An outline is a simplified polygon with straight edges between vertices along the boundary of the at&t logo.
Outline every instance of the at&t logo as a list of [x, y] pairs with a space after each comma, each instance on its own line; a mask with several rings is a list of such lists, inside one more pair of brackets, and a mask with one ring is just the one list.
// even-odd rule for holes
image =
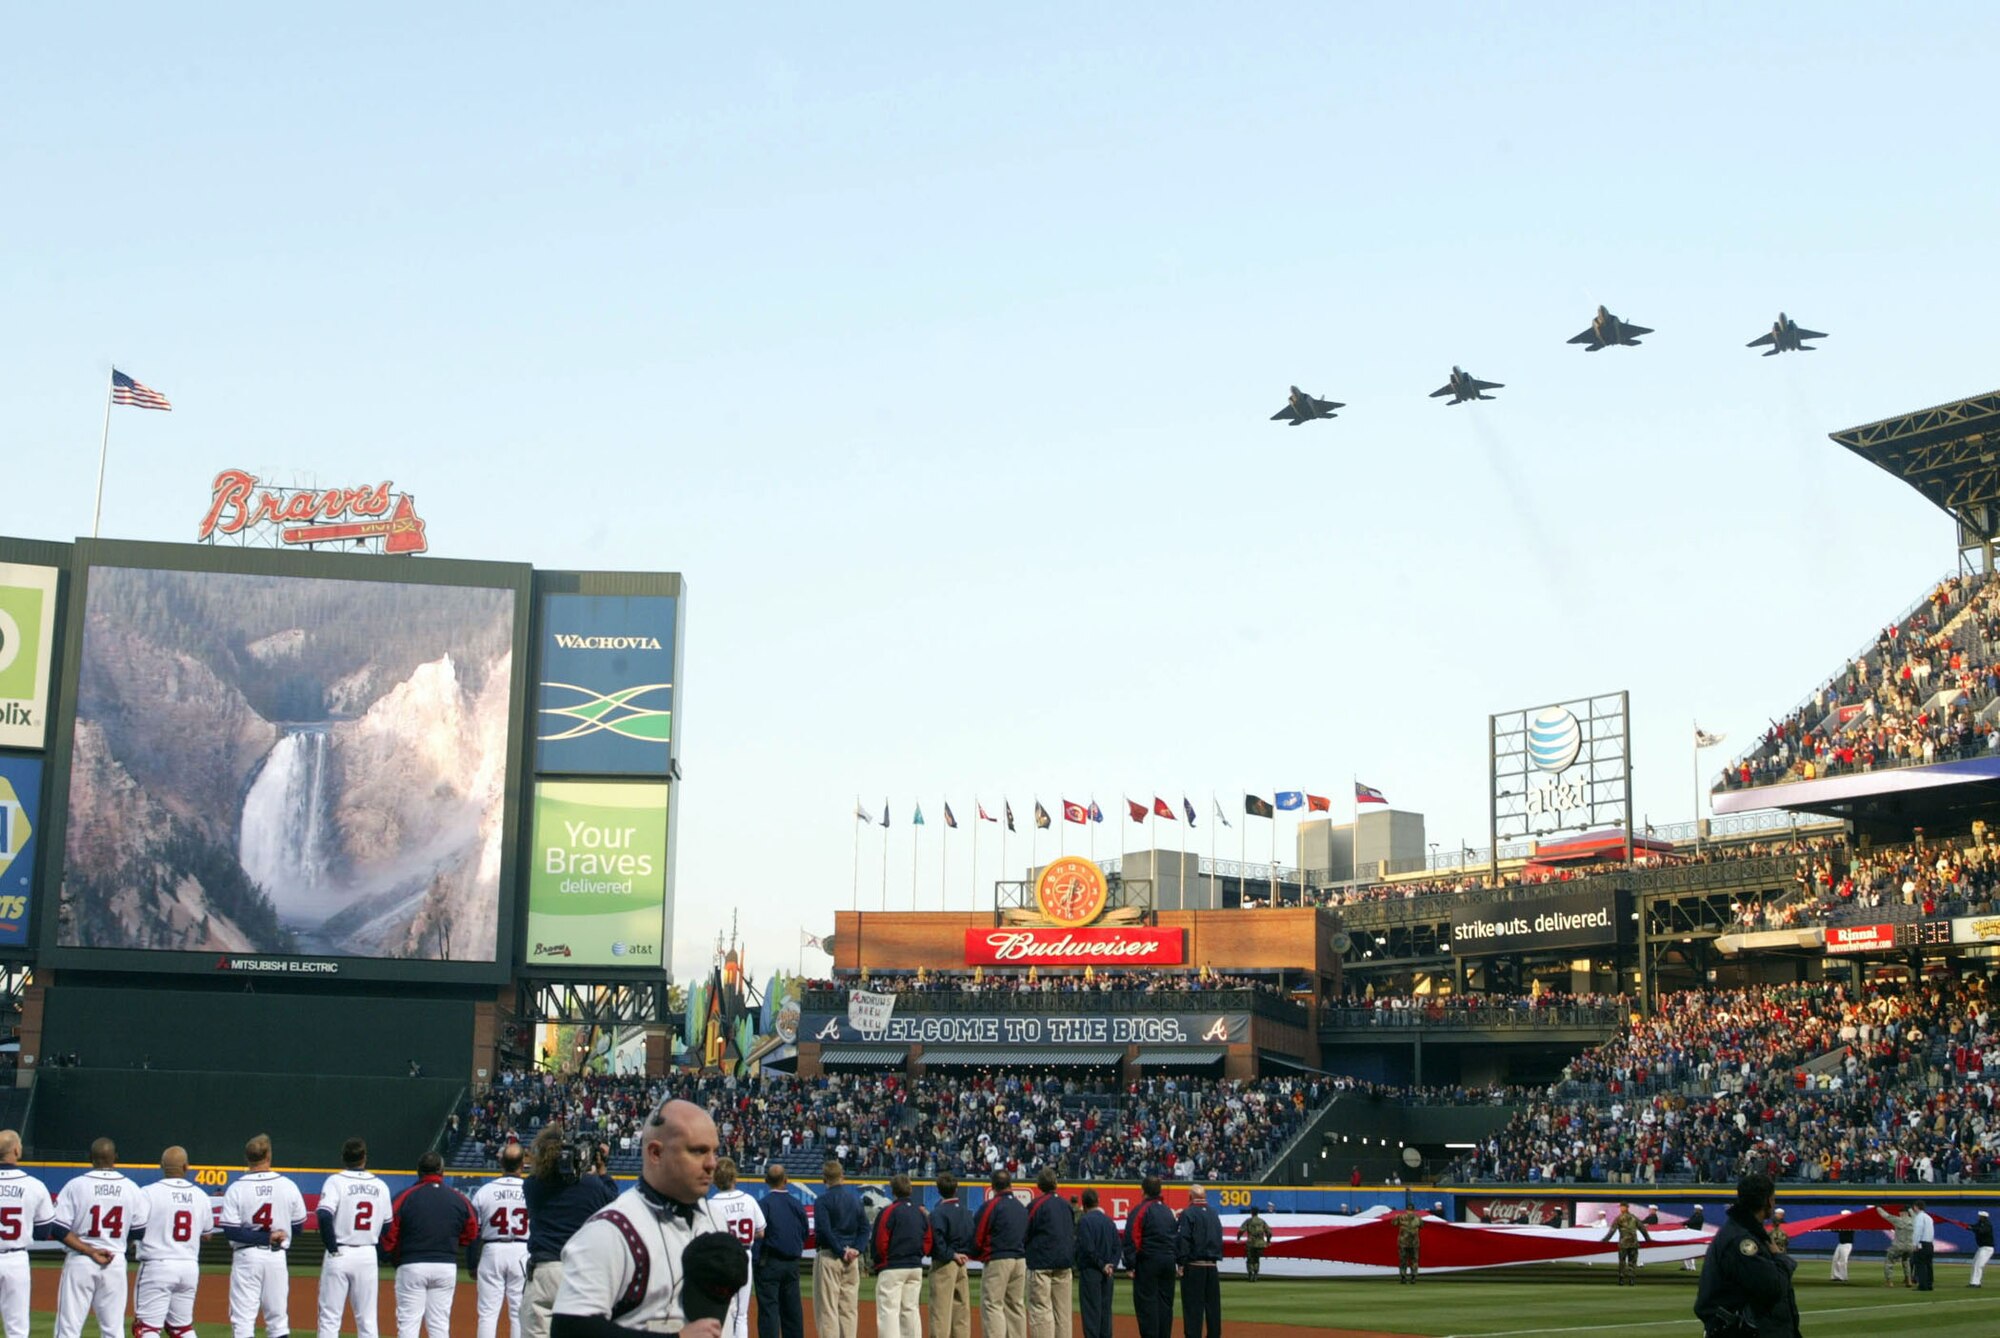
[[1528, 721], [1526, 745], [1529, 761], [1536, 770], [1552, 774], [1567, 771], [1576, 761], [1583, 746], [1581, 724], [1572, 712], [1560, 706], [1543, 708]]

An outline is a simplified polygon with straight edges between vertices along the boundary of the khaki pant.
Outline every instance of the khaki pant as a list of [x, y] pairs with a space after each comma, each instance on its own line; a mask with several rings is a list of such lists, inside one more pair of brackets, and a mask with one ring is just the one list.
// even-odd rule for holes
[[534, 1264], [526, 1284], [522, 1323], [523, 1338], [549, 1338], [554, 1303], [559, 1289], [562, 1272], [562, 1262], [558, 1259]]
[[1028, 1276], [1028, 1338], [1070, 1338], [1073, 1331], [1072, 1314], [1072, 1271], [1066, 1268], [1051, 1270], [1031, 1270]]
[[816, 1332], [819, 1338], [858, 1338], [858, 1300], [859, 1260], [843, 1262], [838, 1254], [822, 1253], [816, 1254], [813, 1272], [813, 1295]]
[[932, 1338], [970, 1338], [971, 1328], [968, 1270], [964, 1265], [951, 1262], [935, 1265], [931, 1275], [932, 1291], [930, 1309]]
[[985, 1264], [982, 1277], [982, 1338], [1029, 1338], [1025, 1297], [1027, 1271], [1024, 1259], [991, 1260]]
[[920, 1267], [888, 1269], [876, 1274], [877, 1338], [923, 1338], [920, 1302], [923, 1275]]

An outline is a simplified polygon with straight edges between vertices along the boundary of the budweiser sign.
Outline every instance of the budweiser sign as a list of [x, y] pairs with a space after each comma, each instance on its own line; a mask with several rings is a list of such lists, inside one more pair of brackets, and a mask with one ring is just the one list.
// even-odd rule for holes
[[1855, 926], [1830, 926], [1825, 931], [1825, 951], [1829, 953], [1852, 953], [1894, 949], [1894, 926], [1886, 924]]
[[210, 507], [198, 529], [197, 541], [208, 542], [217, 536], [232, 537], [260, 525], [280, 525], [280, 541], [287, 546], [308, 546], [325, 543], [378, 543], [385, 554], [413, 554], [427, 551], [425, 524], [416, 513], [412, 496], [394, 492], [390, 480], [348, 488], [273, 488], [261, 486], [257, 476], [241, 469], [229, 469], [215, 476]]
[[966, 930], [965, 959], [968, 965], [1009, 966], [1117, 966], [1180, 965], [1185, 963], [1185, 931], [1142, 927], [1049, 929], [1011, 928]]

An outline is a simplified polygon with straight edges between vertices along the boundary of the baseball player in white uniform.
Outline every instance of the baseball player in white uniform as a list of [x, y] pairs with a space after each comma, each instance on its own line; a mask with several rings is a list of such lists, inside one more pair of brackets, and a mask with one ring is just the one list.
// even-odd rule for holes
[[523, 1295], [525, 1290], [529, 1220], [520, 1172], [525, 1154], [518, 1144], [509, 1143], [500, 1154], [501, 1175], [487, 1182], [471, 1198], [480, 1227], [480, 1251], [476, 1274], [477, 1294], [478, 1338], [495, 1338], [503, 1302], [508, 1312], [511, 1338], [521, 1338]]
[[29, 1338], [30, 1304], [30, 1274], [28, 1249], [38, 1230], [54, 1221], [54, 1202], [41, 1180], [22, 1171], [17, 1164], [22, 1145], [18, 1132], [0, 1129], [0, 1327], [8, 1338]]
[[392, 1197], [383, 1182], [366, 1170], [367, 1152], [364, 1140], [350, 1137], [342, 1147], [343, 1170], [326, 1177], [315, 1218], [326, 1248], [318, 1296], [318, 1332], [321, 1338], [339, 1338], [343, 1312], [351, 1304], [357, 1338], [377, 1338], [378, 1242], [392, 1215]]
[[[766, 1223], [760, 1204], [755, 1198], [737, 1187], [738, 1167], [732, 1158], [719, 1158], [714, 1175], [715, 1192], [707, 1200], [707, 1206], [712, 1216], [722, 1223], [724, 1229], [742, 1244], [754, 1260], [758, 1242], [764, 1234]], [[748, 1322], [751, 1298], [754, 1294], [754, 1262], [751, 1275], [732, 1303], [730, 1314], [733, 1325], [725, 1328], [725, 1338], [749, 1338]]]
[[271, 1171], [272, 1147], [268, 1136], [259, 1134], [245, 1146], [246, 1172], [231, 1182], [223, 1196], [219, 1225], [232, 1247], [229, 1308], [233, 1338], [253, 1338], [260, 1311], [268, 1338], [286, 1338], [289, 1333], [289, 1303], [288, 1249], [306, 1220], [305, 1200], [293, 1180]]
[[71, 1252], [65, 1261], [59, 1285], [55, 1338], [78, 1338], [86, 1318], [94, 1311], [103, 1335], [116, 1335], [122, 1330], [126, 1299], [126, 1250], [130, 1232], [146, 1227], [147, 1200], [137, 1185], [116, 1169], [116, 1147], [109, 1138], [99, 1138], [90, 1146], [92, 1169], [69, 1180], [58, 1194], [54, 1225]]
[[185, 1338], [192, 1333], [192, 1316], [199, 1276], [198, 1257], [202, 1238], [216, 1229], [214, 1204], [206, 1191], [185, 1178], [188, 1161], [185, 1149], [174, 1145], [163, 1152], [160, 1164], [161, 1178], [141, 1190], [147, 1202], [146, 1225], [138, 1240], [139, 1267], [133, 1302], [133, 1338], [152, 1338], [164, 1329], [169, 1338]]

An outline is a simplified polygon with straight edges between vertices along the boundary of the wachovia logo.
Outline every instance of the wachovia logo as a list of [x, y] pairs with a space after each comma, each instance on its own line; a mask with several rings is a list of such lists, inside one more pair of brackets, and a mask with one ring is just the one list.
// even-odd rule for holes
[[545, 724], [538, 738], [543, 742], [574, 739], [602, 731], [643, 742], [667, 743], [671, 733], [671, 711], [668, 705], [650, 706], [644, 700], [654, 694], [663, 694], [664, 702], [671, 702], [671, 683], [642, 684], [606, 693], [567, 683], [545, 682], [540, 685], [546, 697], [563, 693], [574, 694], [576, 700], [559, 705], [542, 706], [539, 713], [557, 718]]
[[560, 648], [571, 650], [599, 651], [634, 650], [663, 650], [662, 644], [657, 637], [642, 635], [618, 636], [591, 636], [562, 633], [553, 633], [553, 639]]
[[1580, 723], [1575, 715], [1565, 708], [1557, 706], [1542, 709], [1529, 721], [1527, 729], [1527, 750], [1530, 763], [1538, 770], [1550, 773], [1561, 773], [1574, 764], [1581, 751], [1582, 735]]

